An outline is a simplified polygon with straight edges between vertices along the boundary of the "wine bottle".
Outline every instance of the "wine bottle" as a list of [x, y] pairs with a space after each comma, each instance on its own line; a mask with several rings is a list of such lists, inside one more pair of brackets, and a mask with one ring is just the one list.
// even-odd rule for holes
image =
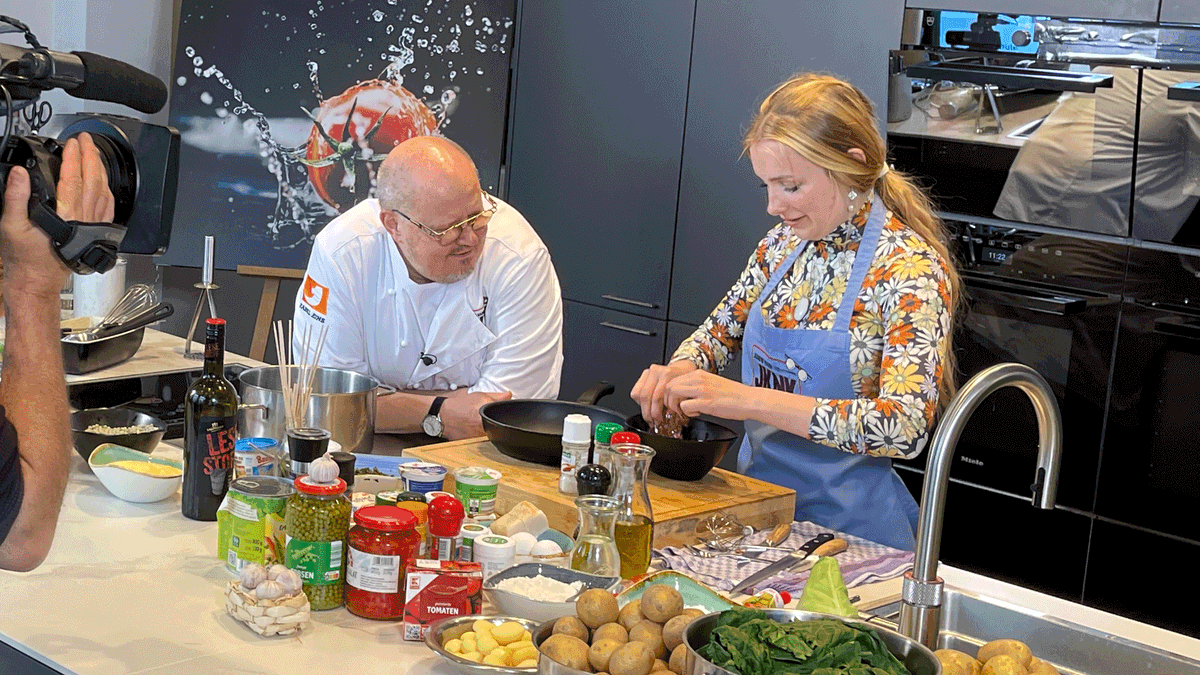
[[223, 375], [225, 320], [211, 317], [206, 324], [205, 358], [203, 375], [191, 384], [185, 398], [185, 414], [186, 418], [182, 507], [183, 515], [194, 520], [215, 521], [217, 511], [227, 491], [233, 476], [234, 450], [237, 437], [236, 417], [239, 403], [236, 391], [233, 386]]

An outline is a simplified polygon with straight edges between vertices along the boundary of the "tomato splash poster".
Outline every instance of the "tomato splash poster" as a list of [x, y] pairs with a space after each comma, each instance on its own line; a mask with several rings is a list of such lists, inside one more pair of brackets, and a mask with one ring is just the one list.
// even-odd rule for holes
[[181, 133], [180, 177], [171, 245], [158, 264], [196, 266], [201, 263], [205, 234], [227, 243], [217, 252], [216, 267], [233, 270], [238, 264], [305, 268], [313, 237], [332, 219], [365, 198], [373, 197], [377, 166], [394, 145], [415, 135], [440, 134], [461, 144], [476, 160], [484, 190], [496, 192], [503, 153], [515, 0], [265, 0], [244, 3], [183, 0], [171, 86], [170, 123]]

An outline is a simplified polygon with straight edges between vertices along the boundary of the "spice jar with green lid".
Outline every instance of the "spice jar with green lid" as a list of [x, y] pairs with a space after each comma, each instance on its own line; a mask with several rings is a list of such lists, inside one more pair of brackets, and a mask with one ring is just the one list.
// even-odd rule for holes
[[287, 534], [286, 565], [300, 575], [305, 593], [313, 610], [335, 609], [343, 604], [343, 592], [346, 539], [350, 523], [351, 503], [345, 494], [346, 484], [342, 479], [336, 477], [325, 484], [306, 475], [295, 479], [294, 484], [297, 490], [289, 499], [286, 507], [285, 526]]

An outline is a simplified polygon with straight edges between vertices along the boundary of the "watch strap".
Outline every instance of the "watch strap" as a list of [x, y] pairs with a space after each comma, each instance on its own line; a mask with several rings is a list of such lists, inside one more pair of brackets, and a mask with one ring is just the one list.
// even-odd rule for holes
[[441, 408], [447, 397], [437, 396], [434, 399], [426, 416], [438, 416]]

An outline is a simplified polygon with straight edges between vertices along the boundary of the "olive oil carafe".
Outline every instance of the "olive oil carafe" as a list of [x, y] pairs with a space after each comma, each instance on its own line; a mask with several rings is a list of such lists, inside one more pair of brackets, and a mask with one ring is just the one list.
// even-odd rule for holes
[[620, 502], [614, 533], [620, 560], [620, 577], [630, 579], [646, 572], [651, 559], [653, 526], [654, 522], [652, 508], [647, 488], [647, 474], [655, 451], [648, 446], [632, 443], [620, 443], [612, 445], [609, 456], [614, 465], [614, 477], [611, 495]]

